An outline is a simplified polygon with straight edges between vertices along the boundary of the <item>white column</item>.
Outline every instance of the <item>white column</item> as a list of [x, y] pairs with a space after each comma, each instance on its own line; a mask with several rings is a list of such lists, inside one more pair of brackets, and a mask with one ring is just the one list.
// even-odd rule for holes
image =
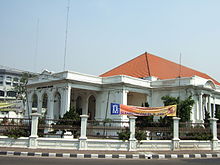
[[42, 111], [42, 98], [38, 98], [38, 104], [37, 109], [37, 113], [40, 113], [41, 115]]
[[26, 106], [25, 117], [28, 117], [29, 119], [31, 112], [32, 114], [32, 98], [33, 92], [31, 91], [27, 91], [27, 95]]
[[172, 150], [178, 150], [180, 148], [179, 143], [180, 139], [179, 138], [179, 122], [180, 118], [176, 117], [173, 117], [173, 137], [172, 141], [173, 145]]
[[195, 111], [194, 118], [194, 122], [199, 122], [200, 120], [200, 98], [199, 100], [200, 96], [201, 95], [198, 95], [196, 96], [194, 102], [195, 100]]
[[54, 119], [54, 99], [53, 92], [50, 92], [48, 96], [48, 106], [47, 117], [45, 118], [50, 119]]
[[69, 85], [65, 87], [64, 88], [62, 92], [61, 101], [61, 115], [60, 113], [61, 117], [67, 112], [70, 110], [70, 100], [71, 92], [71, 88]]
[[40, 115], [39, 113], [32, 113], [31, 115], [32, 119], [31, 126], [31, 134], [29, 138], [29, 147], [32, 148], [36, 148], [37, 146], [37, 140], [38, 134], [37, 136], [38, 130], [38, 119]]
[[121, 99], [122, 103], [121, 104], [127, 105], [127, 95], [129, 91], [124, 89], [122, 91]]
[[214, 117], [212, 116], [211, 107], [211, 95], [208, 95], [208, 107], [207, 107], [209, 114], [210, 118]]
[[135, 119], [138, 117], [133, 116], [129, 116], [130, 126], [130, 131], [129, 146], [129, 151], [136, 151], [137, 145], [137, 141], [135, 137]]
[[215, 97], [214, 95], [213, 97], [213, 111], [212, 109], [213, 115], [212, 113], [213, 118], [215, 118], [216, 110]]
[[200, 93], [199, 96], [199, 109], [197, 113], [198, 113], [198, 118], [200, 122], [203, 121], [203, 115], [204, 117], [203, 112], [204, 112], [203, 107], [203, 93]]
[[31, 122], [32, 120], [31, 125], [31, 136], [29, 137], [38, 137], [37, 132], [38, 134], [38, 119], [40, 115], [39, 113], [32, 113], [31, 115], [32, 119]]
[[218, 150], [218, 145], [217, 130], [217, 123], [218, 119], [214, 118], [211, 118], [209, 119], [212, 132], [213, 137], [212, 140], [212, 150]]
[[86, 150], [87, 148], [87, 141], [86, 143], [87, 138], [86, 134], [87, 130], [87, 125], [88, 115], [80, 115], [81, 119], [81, 132], [79, 140], [79, 150]]
[[179, 122], [180, 118], [176, 117], [173, 117], [173, 140], [180, 140], [179, 137]]
[[194, 92], [192, 92], [193, 94], [192, 98], [195, 102], [192, 108], [190, 115], [190, 121], [193, 123], [195, 123], [195, 120], [198, 118], [196, 117], [197, 111], [197, 97], [195, 97]]
[[[122, 90], [121, 99], [121, 104], [126, 105], [127, 105], [127, 100], [129, 91], [125, 89]], [[121, 118], [123, 121], [128, 121], [128, 117], [126, 115], [122, 115]]]
[[30, 115], [32, 112], [32, 100], [29, 100], [28, 98], [27, 108], [27, 112], [26, 110], [27, 114], [26, 112], [27, 117], [30, 117]]

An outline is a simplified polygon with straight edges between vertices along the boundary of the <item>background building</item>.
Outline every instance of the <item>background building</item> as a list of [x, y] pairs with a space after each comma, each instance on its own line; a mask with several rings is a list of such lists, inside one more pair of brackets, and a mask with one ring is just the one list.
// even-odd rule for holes
[[17, 100], [16, 96], [17, 96], [15, 89], [16, 86], [21, 85], [22, 82], [20, 82], [21, 76], [22, 78], [23, 73], [29, 73], [29, 72], [11, 68], [9, 67], [1, 66], [0, 64], [0, 103], [11, 103], [15, 104], [11, 107], [1, 107], [0, 110], [0, 118], [4, 117], [11, 118], [19, 118], [23, 116], [24, 108], [23, 100]]

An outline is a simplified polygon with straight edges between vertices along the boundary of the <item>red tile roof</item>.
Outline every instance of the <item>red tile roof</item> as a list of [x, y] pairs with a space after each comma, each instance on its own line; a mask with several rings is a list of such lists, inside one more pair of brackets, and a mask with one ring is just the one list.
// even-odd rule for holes
[[154, 55], [147, 53], [145, 53], [141, 55], [117, 67], [99, 76], [103, 77], [107, 77], [117, 75], [126, 75], [138, 78], [141, 78], [153, 76], [158, 78], [161, 79], [173, 79], [179, 77], [180, 67], [181, 71], [180, 77], [187, 77], [198, 76], [206, 79], [210, 79], [214, 81], [215, 84], [220, 85], [220, 83], [211, 77], [206, 74], [203, 73], [189, 68], [181, 65], [181, 68], [180, 66], [180, 65], [170, 61]]

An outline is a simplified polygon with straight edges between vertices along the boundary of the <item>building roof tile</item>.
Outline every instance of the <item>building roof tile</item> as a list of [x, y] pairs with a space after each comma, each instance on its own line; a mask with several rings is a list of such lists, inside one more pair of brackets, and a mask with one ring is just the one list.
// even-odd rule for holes
[[181, 65], [165, 59], [148, 53], [145, 53], [141, 55], [117, 67], [99, 76], [103, 77], [107, 77], [117, 75], [126, 75], [138, 78], [141, 78], [153, 76], [163, 80], [166, 79], [173, 79], [179, 77], [187, 77], [198, 76], [203, 78], [212, 80], [215, 84], [220, 85], [220, 83], [208, 75], [204, 73], [195, 70]]

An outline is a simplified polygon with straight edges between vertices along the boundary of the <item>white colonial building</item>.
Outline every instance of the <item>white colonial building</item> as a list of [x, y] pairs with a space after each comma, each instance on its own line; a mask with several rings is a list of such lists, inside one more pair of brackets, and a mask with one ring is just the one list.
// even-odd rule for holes
[[107, 118], [127, 121], [127, 116], [111, 115], [110, 108], [110, 103], [115, 103], [140, 106], [147, 102], [152, 107], [164, 106], [161, 97], [167, 95], [175, 97], [179, 96], [183, 99], [191, 95], [195, 102], [191, 115], [191, 122], [203, 122], [205, 115], [205, 111], [209, 112], [211, 117], [215, 117], [216, 110], [220, 110], [220, 83], [205, 74], [177, 64], [159, 57], [146, 53], [145, 53], [132, 60], [108, 72], [99, 76], [93, 76], [85, 74], [68, 71], [57, 73], [53, 73], [48, 71], [44, 71], [38, 76], [30, 80], [27, 86], [28, 92], [28, 109], [25, 114], [28, 115], [32, 112], [32, 108], [37, 108], [38, 113], [42, 113], [42, 108], [46, 109], [45, 116], [46, 114], [47, 119], [57, 119], [65, 114], [72, 107], [76, 108], [79, 113], [89, 115], [89, 120], [103, 120]]

